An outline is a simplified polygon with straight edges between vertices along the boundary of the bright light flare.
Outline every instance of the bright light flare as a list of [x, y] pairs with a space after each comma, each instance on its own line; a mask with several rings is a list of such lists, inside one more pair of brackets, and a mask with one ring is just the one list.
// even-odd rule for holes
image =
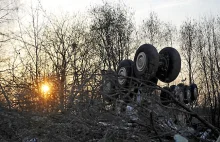
[[42, 92], [44, 93], [48, 93], [50, 89], [49, 85], [45, 84], [42, 84], [41, 89]]

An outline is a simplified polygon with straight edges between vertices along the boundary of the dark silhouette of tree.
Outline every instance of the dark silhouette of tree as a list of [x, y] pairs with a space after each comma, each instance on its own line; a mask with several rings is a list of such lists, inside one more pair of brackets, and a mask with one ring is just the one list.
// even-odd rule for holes
[[187, 68], [189, 84], [193, 83], [194, 82], [194, 78], [195, 68], [193, 68], [197, 66], [194, 66], [196, 61], [195, 51], [196, 51], [195, 45], [196, 35], [197, 37], [196, 28], [196, 23], [194, 21], [190, 20], [184, 22], [182, 26], [181, 25], [180, 34], [180, 46], [182, 53], [184, 60], [185, 58], [186, 64], [186, 68]]
[[127, 59], [129, 56], [132, 50], [131, 44], [132, 38], [131, 36], [133, 31], [133, 25], [130, 13], [121, 5], [116, 5], [108, 3], [104, 3], [103, 5], [95, 6], [90, 12], [92, 17], [91, 20], [91, 36], [96, 49], [97, 49], [99, 58], [102, 63], [102, 67], [105, 69], [111, 68], [116, 71], [118, 63], [123, 59]]

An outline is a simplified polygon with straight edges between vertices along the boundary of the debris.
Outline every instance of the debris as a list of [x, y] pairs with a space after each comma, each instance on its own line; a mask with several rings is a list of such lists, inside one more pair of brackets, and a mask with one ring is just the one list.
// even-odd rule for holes
[[202, 139], [206, 139], [209, 135], [211, 133], [211, 129], [207, 129], [201, 136], [200, 138]]
[[126, 114], [130, 119], [134, 121], [138, 120], [137, 110], [135, 110], [135, 108], [129, 105], [127, 105], [126, 110]]
[[28, 141], [29, 142], [37, 142], [37, 139], [35, 138], [33, 138]]
[[188, 140], [184, 137], [178, 134], [174, 135], [174, 138], [175, 142], [188, 142]]

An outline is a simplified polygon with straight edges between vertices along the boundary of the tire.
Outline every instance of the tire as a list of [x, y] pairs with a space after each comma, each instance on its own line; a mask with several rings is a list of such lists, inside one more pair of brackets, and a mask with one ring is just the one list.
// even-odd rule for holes
[[143, 82], [150, 86], [156, 86], [158, 82], [158, 79], [155, 77], [153, 77], [153, 78], [148, 81], [149, 80], [143, 81]]
[[191, 102], [191, 91], [189, 86], [185, 85], [184, 88], [184, 103], [187, 104]]
[[[119, 88], [129, 88], [131, 84], [132, 79], [128, 77], [134, 77], [134, 69], [133, 71], [134, 62], [131, 60], [125, 59], [127, 60], [122, 60], [119, 64], [117, 71], [118, 78], [117, 79], [117, 83]], [[128, 91], [124, 91], [120, 92], [120, 98], [126, 103], [130, 103], [132, 99], [134, 94], [132, 93], [128, 94]]]
[[174, 93], [173, 92], [175, 91], [176, 85], [171, 85], [170, 88], [170, 92]]
[[176, 100], [178, 99], [176, 91], [176, 85], [171, 85], [170, 87], [170, 91]]
[[173, 95], [175, 97], [176, 92], [175, 94], [176, 85], [171, 85], [170, 87], [170, 91]]
[[170, 86], [170, 90], [173, 94], [174, 93], [176, 86], [177, 85], [172, 85]]
[[181, 83], [177, 85], [176, 91], [178, 99], [179, 102], [184, 103], [184, 84]]
[[149, 81], [153, 83], [150, 83], [155, 86], [155, 84], [156, 86], [158, 82], [158, 78], [154, 77]]
[[[166, 106], [170, 104], [170, 102], [168, 102], [170, 99], [169, 94], [163, 91], [161, 91], [160, 98], [162, 104]], [[169, 87], [164, 87], [162, 88], [168, 91], [170, 91]]]
[[164, 47], [159, 53], [160, 59], [159, 61], [161, 65], [160, 65], [156, 74], [156, 75], [160, 81], [161, 80], [162, 82], [169, 83], [175, 80], [179, 74], [181, 67], [181, 59], [180, 55], [176, 49], [171, 47]]
[[118, 80], [117, 78], [118, 84], [121, 87], [128, 87], [130, 83], [131, 79], [132, 78], [126, 78], [129, 77], [133, 77], [133, 68], [134, 62], [131, 60], [122, 60], [119, 64], [119, 66], [117, 70]]
[[191, 84], [190, 86], [191, 96], [191, 100], [194, 101], [197, 99], [198, 95], [198, 88], [196, 84]]
[[114, 72], [110, 70], [109, 70], [101, 77], [103, 77], [102, 81], [101, 92], [103, 99], [104, 100], [108, 102], [111, 102], [114, 101], [117, 97], [118, 99], [118, 95], [115, 94], [116, 84], [116, 78]]
[[156, 49], [153, 45], [147, 44], [142, 44], [138, 49], [135, 54], [134, 61], [134, 72], [136, 77], [138, 78], [142, 78], [148, 80], [153, 79], [151, 78], [155, 77], [159, 64], [159, 55]]

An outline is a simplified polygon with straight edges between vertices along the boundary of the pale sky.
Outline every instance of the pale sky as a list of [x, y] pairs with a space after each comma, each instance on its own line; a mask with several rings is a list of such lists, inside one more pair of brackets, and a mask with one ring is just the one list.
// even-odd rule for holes
[[[218, 15], [220, 14], [220, 0], [112, 0], [109, 2], [122, 2], [129, 7], [130, 7], [135, 14], [134, 16], [136, 23], [140, 23], [140, 21], [144, 20], [144, 18], [148, 17], [149, 13], [152, 11], [156, 12], [161, 20], [163, 21], [167, 21], [171, 22], [175, 25], [179, 26], [187, 17], [198, 19], [203, 16]], [[36, 3], [37, 1], [41, 1], [41, 3], [43, 7], [48, 13], [52, 13], [58, 15], [62, 12], [62, 13], [69, 12], [67, 13], [85, 12], [92, 6], [98, 4], [102, 4], [103, 0], [25, 0], [27, 4], [28, 2], [30, 5], [32, 1], [32, 3]]]

